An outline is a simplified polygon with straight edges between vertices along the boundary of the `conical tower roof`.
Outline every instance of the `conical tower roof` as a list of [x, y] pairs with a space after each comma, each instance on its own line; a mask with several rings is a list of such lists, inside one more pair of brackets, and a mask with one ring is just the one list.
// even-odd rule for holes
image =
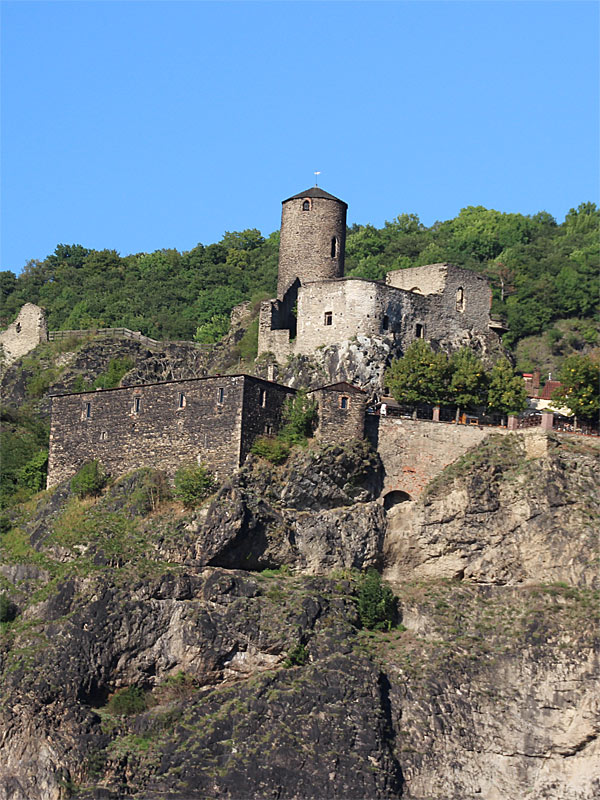
[[311, 198], [319, 198], [332, 200], [341, 203], [347, 207], [346, 203], [340, 199], [325, 191], [321, 188], [317, 186], [314, 186], [303, 192], [297, 194], [282, 201], [284, 203], [294, 199]]

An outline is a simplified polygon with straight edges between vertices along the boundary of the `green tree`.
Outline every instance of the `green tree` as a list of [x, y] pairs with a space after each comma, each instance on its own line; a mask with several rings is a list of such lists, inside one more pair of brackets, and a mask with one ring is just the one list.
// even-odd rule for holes
[[221, 339], [227, 332], [229, 328], [229, 316], [222, 314], [214, 314], [210, 320], [197, 327], [194, 337], [195, 341], [200, 343], [207, 344], [213, 343]]
[[487, 406], [492, 411], [504, 414], [517, 414], [527, 406], [527, 394], [524, 381], [521, 376], [516, 375], [508, 359], [502, 357], [494, 366], [489, 375]]
[[448, 398], [449, 364], [446, 354], [442, 352], [434, 352], [428, 343], [419, 338], [408, 347], [404, 356], [393, 361], [386, 373], [386, 383], [397, 402], [412, 405], [419, 403], [430, 403], [435, 405], [443, 402]]
[[464, 347], [450, 357], [450, 363], [451, 377], [449, 389], [449, 398], [458, 406], [457, 415], [460, 409], [472, 409], [485, 404], [487, 383], [487, 377], [482, 362], [469, 347]]
[[289, 444], [306, 444], [307, 438], [312, 436], [316, 424], [318, 408], [316, 401], [308, 396], [306, 390], [301, 389], [292, 397], [288, 397], [283, 410], [283, 418], [284, 424], [279, 433], [279, 438]]
[[397, 613], [397, 600], [390, 588], [383, 583], [380, 575], [375, 569], [371, 569], [361, 577], [358, 588], [358, 613], [362, 627], [369, 629], [382, 630], [389, 629], [395, 621]]
[[566, 358], [562, 365], [558, 376], [562, 386], [552, 393], [552, 402], [556, 407], [565, 406], [577, 417], [589, 420], [597, 420], [600, 407], [599, 393], [600, 373], [600, 366], [599, 355], [597, 351], [593, 356], [579, 355], [573, 355]]
[[205, 466], [196, 464], [180, 467], [176, 472], [174, 481], [175, 485], [175, 489], [174, 494], [183, 504], [185, 508], [191, 509], [198, 505], [215, 491], [216, 485], [214, 478]]
[[82, 498], [88, 496], [98, 496], [106, 484], [107, 479], [98, 460], [94, 460], [84, 464], [71, 480], [70, 485], [73, 492], [77, 497]]

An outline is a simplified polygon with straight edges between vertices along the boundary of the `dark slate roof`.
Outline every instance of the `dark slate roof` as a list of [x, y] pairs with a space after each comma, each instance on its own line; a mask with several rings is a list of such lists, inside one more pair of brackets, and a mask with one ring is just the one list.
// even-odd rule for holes
[[352, 392], [366, 394], [366, 392], [362, 389], [349, 383], [345, 381], [319, 387], [312, 391], [320, 391], [331, 390], [329, 391]]
[[288, 198], [281, 202], [287, 202], [293, 199], [301, 199], [306, 197], [311, 198], [319, 198], [333, 200], [347, 206], [345, 202], [336, 197], [317, 186], [314, 186], [309, 189]]

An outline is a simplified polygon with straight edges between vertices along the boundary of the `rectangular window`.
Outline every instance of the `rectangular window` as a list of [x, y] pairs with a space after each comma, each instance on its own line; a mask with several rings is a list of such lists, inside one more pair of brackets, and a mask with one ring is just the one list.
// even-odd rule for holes
[[100, 439], [101, 441], [105, 441], [109, 438], [108, 437], [107, 431], [102, 431], [100, 434]]
[[266, 424], [265, 427], [265, 435], [267, 435], [269, 436], [273, 434], [273, 426], [270, 424]]
[[347, 410], [349, 407], [349, 397], [345, 396], [341, 396], [339, 402], [340, 408], [343, 410]]
[[261, 407], [265, 408], [266, 406], [266, 390], [261, 388], [260, 393], [260, 403]]
[[332, 324], [332, 312], [325, 312], [324, 317], [324, 325], [327, 326], [331, 326]]
[[186, 402], [185, 394], [181, 391], [178, 396], [178, 408], [181, 409], [185, 408]]
[[82, 415], [82, 418], [87, 419], [91, 418], [91, 403], [87, 402], [84, 407]]
[[141, 398], [139, 397], [135, 397], [134, 400], [133, 409], [133, 413], [137, 414], [140, 412], [141, 408]]
[[224, 388], [220, 387], [217, 392], [217, 402], [219, 405], [223, 404], [224, 400]]

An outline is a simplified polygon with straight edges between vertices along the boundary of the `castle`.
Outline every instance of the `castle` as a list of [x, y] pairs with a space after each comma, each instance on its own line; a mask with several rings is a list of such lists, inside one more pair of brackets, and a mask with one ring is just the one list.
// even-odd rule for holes
[[[387, 351], [401, 353], [414, 339], [425, 338], [435, 346], [450, 350], [468, 344], [485, 353], [497, 348], [502, 327], [490, 319], [491, 290], [484, 277], [445, 263], [388, 272], [385, 282], [343, 277], [347, 204], [316, 186], [283, 202], [277, 298], [263, 302], [260, 309], [258, 351], [273, 362], [284, 363], [289, 356], [314, 354], [315, 350], [358, 337], [383, 337], [394, 344]], [[284, 403], [296, 390], [271, 381], [243, 374], [198, 378], [52, 396], [48, 488], [73, 475], [83, 463], [95, 458], [113, 475], [144, 466], [160, 468], [171, 474], [184, 462], [203, 462], [222, 479], [243, 464], [257, 436], [276, 434], [281, 425]], [[323, 386], [311, 392], [318, 403], [318, 437], [325, 442], [342, 442], [364, 435], [367, 395], [362, 388], [342, 381]]]
[[388, 272], [384, 282], [344, 277], [345, 237], [347, 204], [316, 186], [283, 201], [282, 208], [277, 297], [262, 303], [260, 311], [258, 354], [270, 353], [275, 361], [282, 363], [291, 355], [310, 355], [320, 348], [338, 344], [356, 337], [386, 337], [400, 353], [415, 339], [426, 338], [433, 346], [451, 351], [468, 344], [484, 354], [499, 350], [499, 337], [506, 328], [490, 317], [491, 289], [486, 279], [479, 274], [443, 263]]

